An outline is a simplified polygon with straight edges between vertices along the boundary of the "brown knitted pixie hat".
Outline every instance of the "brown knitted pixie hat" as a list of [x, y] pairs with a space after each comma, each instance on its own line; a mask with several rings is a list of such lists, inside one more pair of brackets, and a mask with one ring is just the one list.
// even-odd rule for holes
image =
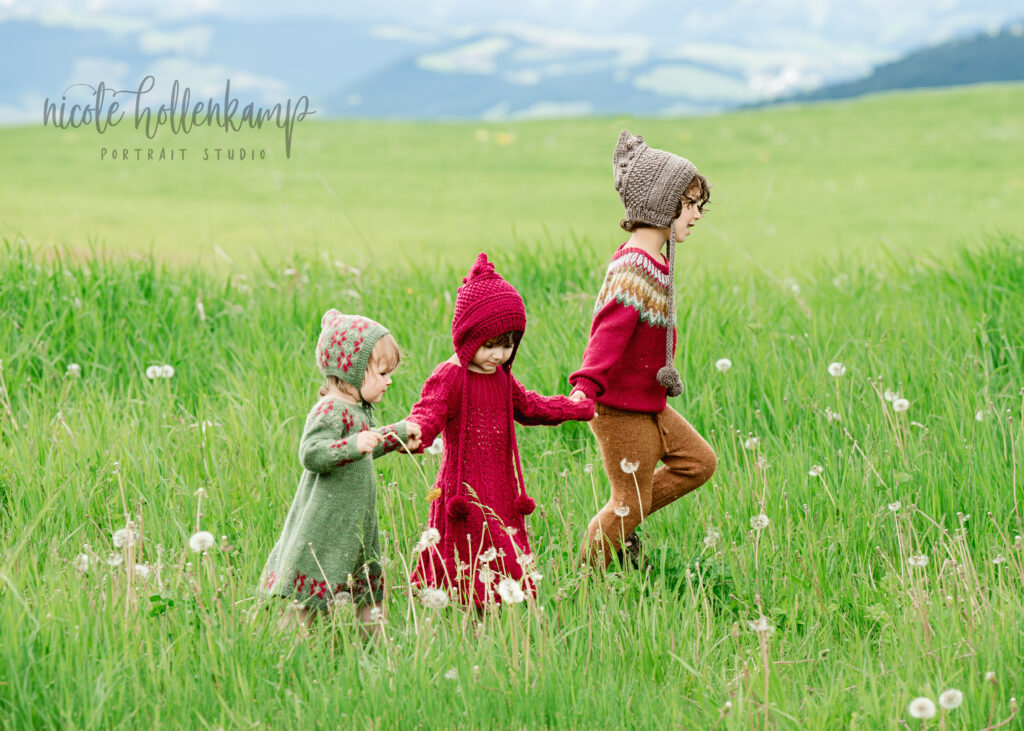
[[649, 147], [641, 135], [634, 136], [627, 130], [622, 130], [613, 154], [614, 185], [626, 209], [626, 219], [664, 228], [670, 225], [677, 206], [691, 181], [697, 173], [697, 168], [688, 160], [668, 152]]

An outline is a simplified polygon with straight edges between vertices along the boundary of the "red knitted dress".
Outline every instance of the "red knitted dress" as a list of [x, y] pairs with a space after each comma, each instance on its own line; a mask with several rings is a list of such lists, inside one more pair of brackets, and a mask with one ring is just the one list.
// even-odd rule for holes
[[[536, 593], [530, 574], [536, 570], [526, 532], [525, 516], [534, 511], [534, 502], [525, 492], [515, 434], [514, 420], [526, 425], [555, 425], [567, 420], [589, 420], [594, 414], [593, 401], [575, 402], [564, 396], [546, 397], [525, 389], [510, 373], [513, 357], [493, 374], [474, 373], [465, 366], [447, 362], [438, 365], [423, 387], [421, 397], [407, 418], [421, 427], [423, 444], [430, 445], [438, 434], [443, 434], [443, 460], [434, 486], [442, 492], [430, 507], [429, 526], [439, 530], [441, 542], [422, 551], [412, 579], [417, 584], [457, 590], [458, 597], [467, 604], [471, 600], [478, 606], [501, 601], [496, 588], [502, 579], [512, 578], [527, 595]], [[460, 364], [468, 364], [482, 343], [507, 331], [525, 331], [525, 307], [517, 291], [498, 274], [482, 253], [458, 293], [453, 324], [453, 341]]]

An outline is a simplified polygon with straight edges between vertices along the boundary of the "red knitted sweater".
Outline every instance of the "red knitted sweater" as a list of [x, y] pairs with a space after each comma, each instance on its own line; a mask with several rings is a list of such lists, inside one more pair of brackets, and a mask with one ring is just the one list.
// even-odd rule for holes
[[[503, 577], [518, 579], [526, 592], [536, 592], [530, 574], [534, 569], [523, 513], [514, 504], [520, 492], [513, 459], [515, 433], [507, 418], [510, 387], [514, 420], [525, 425], [556, 425], [567, 420], [587, 420], [593, 416], [593, 401], [574, 402], [565, 396], [543, 396], [528, 390], [502, 367], [492, 374], [479, 374], [447, 362], [438, 365], [423, 387], [421, 397], [407, 418], [421, 427], [423, 444], [429, 445], [443, 431], [444, 454], [435, 485], [442, 493], [431, 504], [428, 523], [442, 534], [440, 544], [422, 551], [413, 578], [415, 583], [446, 588], [456, 585], [463, 601], [479, 605], [497, 601], [496, 584]], [[456, 493], [460, 461], [462, 480], [470, 487], [462, 491], [474, 505], [467, 519], [454, 526], [447, 506]], [[481, 560], [494, 548], [495, 558], [488, 562]]]
[[656, 379], [657, 372], [666, 362], [666, 327], [673, 327], [673, 355], [675, 348], [675, 328], [669, 305], [669, 288], [671, 284], [668, 265], [656, 260], [643, 250], [622, 244], [613, 256], [595, 305], [589, 341], [584, 354], [581, 368], [569, 377], [571, 384], [599, 403], [623, 410], [658, 413], [666, 408], [666, 389]]

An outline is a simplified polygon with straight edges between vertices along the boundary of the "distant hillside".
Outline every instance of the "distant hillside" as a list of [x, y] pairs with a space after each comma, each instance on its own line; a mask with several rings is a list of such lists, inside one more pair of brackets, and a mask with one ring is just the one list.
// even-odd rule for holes
[[984, 33], [943, 43], [914, 52], [897, 61], [877, 67], [871, 74], [858, 80], [826, 86], [816, 90], [788, 97], [784, 101], [811, 101], [848, 98], [870, 93], [894, 90], [961, 85], [990, 82], [1024, 81], [1024, 24], [1018, 23], [1007, 27], [996, 34]]

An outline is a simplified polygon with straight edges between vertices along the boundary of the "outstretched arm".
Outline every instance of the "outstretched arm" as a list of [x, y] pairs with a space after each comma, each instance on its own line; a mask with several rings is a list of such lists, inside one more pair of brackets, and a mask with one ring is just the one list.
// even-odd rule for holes
[[437, 368], [424, 384], [419, 401], [412, 408], [406, 421], [419, 428], [419, 447], [416, 451], [422, 451], [424, 446], [430, 446], [441, 432], [450, 416], [456, 412], [459, 399], [459, 376], [461, 372], [458, 368], [442, 365]]
[[515, 378], [511, 377], [514, 419], [520, 423], [528, 426], [539, 425], [556, 425], [569, 420], [579, 420], [588, 421], [594, 416], [594, 404], [592, 400], [577, 401], [565, 396], [544, 396], [528, 390]]
[[373, 457], [377, 458], [394, 451], [402, 450], [403, 443], [408, 444], [410, 451], [414, 451], [419, 446], [417, 442], [410, 444], [410, 430], [408, 422], [404, 420], [394, 424], [374, 429], [373, 431], [382, 435], [384, 439], [373, 449]]
[[354, 429], [354, 420], [343, 408], [329, 401], [318, 405], [313, 416], [309, 419], [299, 447], [299, 458], [304, 469], [318, 473], [327, 472], [335, 468], [361, 459], [365, 456], [358, 443], [359, 432]]

